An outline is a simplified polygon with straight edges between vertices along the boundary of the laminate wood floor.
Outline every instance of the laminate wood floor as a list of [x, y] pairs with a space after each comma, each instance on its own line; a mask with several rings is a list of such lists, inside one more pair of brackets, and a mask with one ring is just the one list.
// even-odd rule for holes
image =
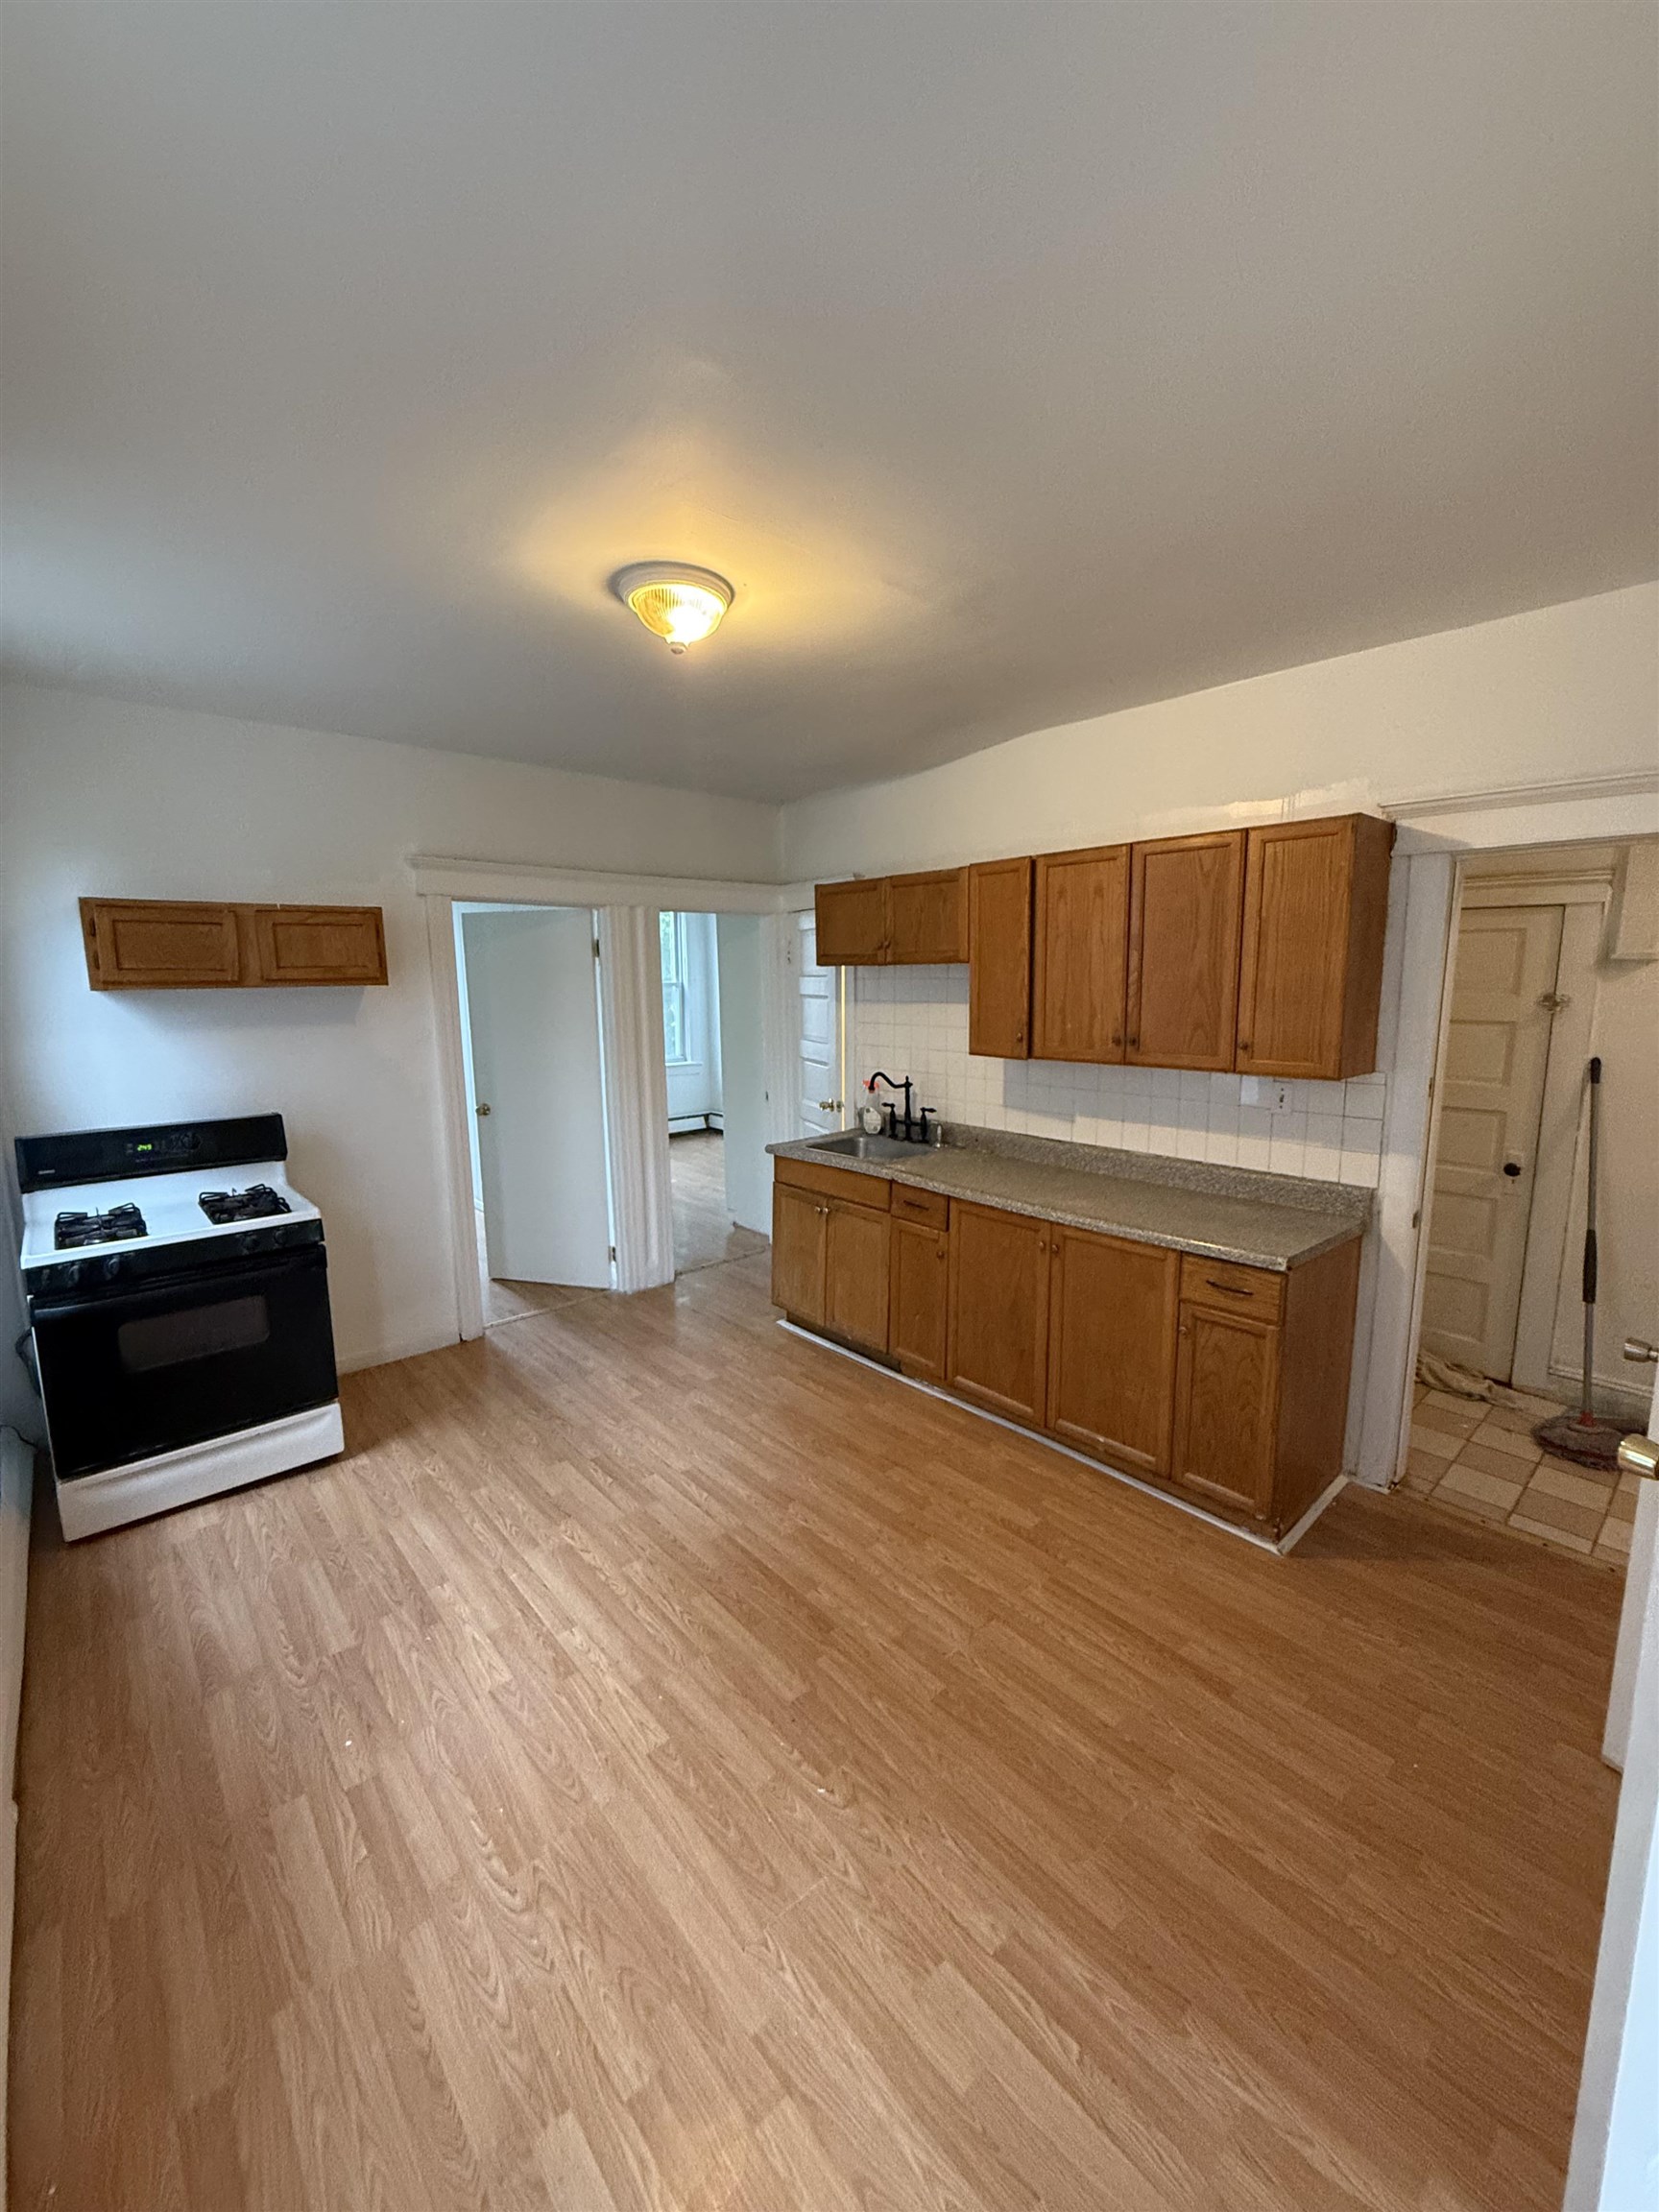
[[59, 2212], [1524, 2212], [1559, 2203], [1616, 1791], [1597, 1754], [1619, 1598], [1615, 1577], [1401, 1500], [1347, 1494], [1288, 1562], [1258, 1552], [1042, 1448], [776, 1330], [761, 1259], [708, 1268], [665, 1291], [535, 1312], [473, 1344], [348, 1379], [344, 1461], [34, 1560], [24, 1718], [11, 2147], [13, 2207]]
[[691, 1132], [670, 1139], [670, 1164], [675, 1265], [679, 1275], [769, 1250], [768, 1238], [733, 1222], [726, 1204], [724, 1139], [720, 1134]]

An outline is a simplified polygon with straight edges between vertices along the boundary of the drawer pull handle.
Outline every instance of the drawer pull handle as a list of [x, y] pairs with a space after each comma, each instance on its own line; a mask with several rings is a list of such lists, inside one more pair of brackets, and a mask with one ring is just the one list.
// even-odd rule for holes
[[1207, 1286], [1225, 1294], [1242, 1298], [1250, 1298], [1255, 1294], [1249, 1287], [1241, 1287], [1219, 1282], [1213, 1278], [1205, 1278]]

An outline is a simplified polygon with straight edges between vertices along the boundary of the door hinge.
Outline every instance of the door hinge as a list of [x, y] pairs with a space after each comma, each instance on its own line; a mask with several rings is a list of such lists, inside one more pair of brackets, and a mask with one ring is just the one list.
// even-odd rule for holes
[[595, 935], [592, 940], [592, 954], [596, 962], [600, 960], [601, 954], [600, 939]]
[[613, 1243], [609, 1246], [609, 1258], [612, 1262], [615, 1262], [617, 1259], [617, 1248]]

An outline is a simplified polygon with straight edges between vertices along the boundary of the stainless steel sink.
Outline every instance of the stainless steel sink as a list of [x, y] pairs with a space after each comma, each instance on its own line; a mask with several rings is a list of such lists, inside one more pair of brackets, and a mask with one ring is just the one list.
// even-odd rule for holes
[[919, 1162], [930, 1158], [932, 1147], [879, 1135], [869, 1135], [855, 1130], [813, 1141], [811, 1150], [858, 1159], [886, 1160], [902, 1158]]

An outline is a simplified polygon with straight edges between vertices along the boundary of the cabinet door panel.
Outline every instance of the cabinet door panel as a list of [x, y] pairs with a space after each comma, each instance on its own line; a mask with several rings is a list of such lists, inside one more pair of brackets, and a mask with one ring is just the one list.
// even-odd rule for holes
[[1175, 1478], [1184, 1485], [1260, 1518], [1268, 1515], [1272, 1502], [1279, 1376], [1280, 1330], [1253, 1319], [1225, 1316], [1195, 1306], [1181, 1306], [1176, 1389]]
[[1131, 1063], [1173, 1069], [1231, 1070], [1235, 1062], [1245, 833], [1238, 831], [1161, 841], [1133, 847], [1129, 961], [1129, 1028], [1126, 1057]]
[[1025, 1059], [1030, 1051], [1032, 860], [1022, 858], [974, 866], [970, 869], [970, 1053], [981, 1056]]
[[892, 1224], [889, 1349], [906, 1372], [933, 1382], [943, 1381], [946, 1369], [949, 1273], [949, 1238], [943, 1231], [896, 1216]]
[[1041, 1424], [1045, 1407], [1050, 1233], [1047, 1224], [1004, 1212], [953, 1202], [951, 1207], [950, 1276], [949, 1379], [952, 1385], [1013, 1419]]
[[886, 957], [889, 935], [889, 889], [886, 878], [819, 885], [815, 889], [816, 956], [821, 966], [877, 964]]
[[890, 1256], [890, 1219], [887, 1214], [831, 1200], [826, 1218], [827, 1238], [824, 1323], [829, 1330], [867, 1349], [885, 1353], [888, 1343]]
[[815, 1327], [824, 1325], [826, 1235], [829, 1202], [814, 1193], [782, 1184], [775, 1184], [773, 1197], [772, 1302], [798, 1320]]
[[1331, 1080], [1373, 1069], [1393, 826], [1371, 816], [1347, 816], [1253, 829], [1248, 839], [1237, 1064], [1241, 1070]]
[[1115, 1064], [1123, 1060], [1126, 1007], [1130, 847], [1116, 847], [1039, 856], [1035, 863], [1032, 1057]]
[[244, 980], [235, 908], [231, 904], [178, 902], [135, 902], [83, 899], [80, 902], [89, 979], [93, 989], [232, 987]]
[[969, 956], [968, 892], [966, 868], [897, 877], [889, 879], [890, 914], [889, 962], [897, 964], [941, 964], [965, 962]]
[[295, 906], [255, 906], [246, 909], [254, 951], [247, 980], [263, 985], [383, 985], [388, 977], [381, 908], [321, 908]]
[[1162, 1477], [1169, 1473], [1174, 1402], [1180, 1254], [1164, 1248], [1069, 1229], [1055, 1230], [1050, 1296], [1047, 1426], [1055, 1432], [1127, 1468]]

